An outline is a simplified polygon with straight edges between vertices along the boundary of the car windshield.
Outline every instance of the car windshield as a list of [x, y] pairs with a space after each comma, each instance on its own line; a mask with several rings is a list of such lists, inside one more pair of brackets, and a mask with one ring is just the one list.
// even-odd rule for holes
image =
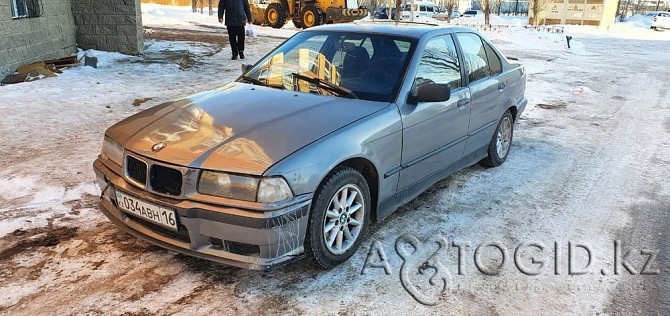
[[237, 81], [301, 92], [377, 101], [392, 102], [395, 98], [405, 73], [409, 58], [414, 49], [416, 40], [397, 36], [351, 32], [326, 32], [308, 31], [297, 34], [273, 51]]
[[474, 11], [465, 11], [464, 14], [475, 14], [478, 12]]

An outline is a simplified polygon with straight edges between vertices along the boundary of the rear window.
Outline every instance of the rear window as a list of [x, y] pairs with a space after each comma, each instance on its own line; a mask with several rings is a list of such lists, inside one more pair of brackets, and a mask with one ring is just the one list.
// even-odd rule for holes
[[489, 66], [491, 74], [494, 75], [499, 73], [502, 72], [502, 68], [500, 58], [490, 45], [488, 43], [484, 42], [487, 57], [488, 57]]
[[464, 15], [465, 14], [476, 14], [476, 11], [465, 11]]

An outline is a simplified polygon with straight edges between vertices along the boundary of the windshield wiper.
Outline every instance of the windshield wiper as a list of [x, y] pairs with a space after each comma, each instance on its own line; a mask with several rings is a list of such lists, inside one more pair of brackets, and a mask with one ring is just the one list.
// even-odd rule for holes
[[292, 73], [293, 77], [302, 80], [315, 84], [322, 88], [338, 94], [345, 94], [355, 99], [359, 99], [357, 95], [351, 90], [344, 87], [339, 86], [325, 80], [318, 78], [303, 75], [296, 73]]
[[253, 84], [258, 85], [264, 86], [285, 90], [285, 87], [282, 85], [272, 85], [262, 81], [256, 78], [248, 77], [250, 76], [243, 75], [241, 78]]

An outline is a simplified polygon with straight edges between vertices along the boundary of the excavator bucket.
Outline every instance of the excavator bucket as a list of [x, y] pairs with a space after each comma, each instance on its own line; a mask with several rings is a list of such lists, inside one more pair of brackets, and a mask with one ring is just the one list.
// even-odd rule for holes
[[260, 25], [262, 26], [267, 24], [267, 21], [265, 21], [265, 11], [267, 7], [267, 4], [263, 4], [253, 3], [250, 2], [250, 7], [253, 18], [252, 23], [255, 25]]

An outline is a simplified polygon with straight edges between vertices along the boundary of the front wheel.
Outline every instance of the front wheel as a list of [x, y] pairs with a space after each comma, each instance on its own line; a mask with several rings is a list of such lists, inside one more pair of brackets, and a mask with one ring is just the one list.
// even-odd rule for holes
[[352, 256], [360, 245], [366, 234], [369, 223], [371, 206], [369, 188], [365, 179], [358, 171], [348, 167], [343, 167], [335, 170], [329, 174], [316, 192], [310, 215], [305, 244], [305, 251], [315, 265], [325, 268], [332, 268], [344, 262]]
[[480, 164], [487, 167], [495, 167], [504, 163], [509, 154], [513, 136], [513, 118], [511, 113], [508, 109], [500, 120], [488, 147], [488, 156], [479, 162]]

